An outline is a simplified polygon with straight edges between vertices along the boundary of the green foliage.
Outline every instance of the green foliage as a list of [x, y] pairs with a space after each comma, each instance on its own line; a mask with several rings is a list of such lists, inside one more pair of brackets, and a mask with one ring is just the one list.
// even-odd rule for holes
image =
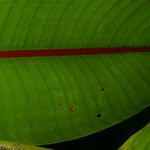
[[150, 27], [149, 29], [150, 21], [150, 0], [122, 0], [124, 1], [116, 0], [0, 0], [0, 49], [6, 50], [14, 49], [12, 50], [21, 49], [36, 49], [65, 48], [106, 47], [126, 47], [128, 46], [133, 47], [150, 46]]
[[[20, 58], [10, 58], [0, 59], [0, 139], [22, 143], [33, 144], [41, 144], [54, 143], [73, 139], [91, 134], [109, 127], [132, 116], [150, 105], [150, 53], [133, 53], [105, 55], [85, 56], [46, 57]], [[113, 47], [139, 47], [150, 46], [150, 18], [150, 0], [127, 0], [123, 1], [117, 0], [59, 0], [0, 0], [0, 51], [26, 49], [78, 48]]]
[[148, 124], [142, 129], [129, 138], [121, 147], [119, 150], [149, 150], [150, 148], [150, 123]]
[[87, 56], [53, 57], [20, 58], [0, 59], [0, 99], [1, 111], [4, 114], [0, 116], [1, 134], [1, 139], [10, 141], [34, 144], [39, 144], [54, 143], [72, 139], [87, 135], [111, 126], [130, 117], [150, 105], [149, 92], [150, 80], [149, 76], [150, 72], [150, 53], [129, 53], [127, 54], [117, 54], [109, 55]]

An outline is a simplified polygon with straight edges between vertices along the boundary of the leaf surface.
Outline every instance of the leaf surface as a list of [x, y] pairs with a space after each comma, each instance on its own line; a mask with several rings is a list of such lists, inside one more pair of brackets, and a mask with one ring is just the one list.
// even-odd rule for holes
[[[150, 105], [150, 52], [133, 53], [102, 55], [73, 56], [51, 57], [12, 58], [0, 58], [0, 109], [1, 113], [0, 118], [0, 139], [21, 143], [34, 144], [41, 144], [54, 143], [69, 140], [91, 134], [111, 126], [132, 116]], [[150, 8], [150, 0], [128, 0], [124, 1], [116, 0], [78, 0], [74, 1], [70, 0], [13, 0], [0, 0], [0, 51], [15, 50], [62, 49], [76, 48], [129, 47], [150, 47]]]
[[26, 58], [14, 58], [0, 59], [0, 106], [1, 111], [0, 120], [1, 134], [0, 132], [1, 139], [10, 141], [34, 144], [42, 144], [59, 142], [87, 135], [103, 129], [126, 119], [150, 105], [150, 80], [149, 76], [150, 72], [150, 52], [146, 53], [135, 53], [87, 56], [42, 57]]
[[121, 146], [119, 150], [130, 150], [134, 149], [139, 150], [146, 150], [150, 149], [150, 123], [148, 124], [142, 129], [133, 135]]
[[41, 49], [53, 49], [78, 48], [121, 47], [141, 47], [150, 46], [150, 0], [127, 0], [123, 1], [117, 0], [74, 0], [76, 1], [68, 0], [9, 0], [0, 0], [0, 50]]

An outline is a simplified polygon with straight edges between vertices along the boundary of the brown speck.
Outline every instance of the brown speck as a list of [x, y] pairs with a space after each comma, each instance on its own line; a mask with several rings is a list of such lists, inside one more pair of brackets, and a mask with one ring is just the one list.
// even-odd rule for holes
[[36, 62], [35, 58], [32, 58], [31, 61], [31, 63], [35, 65], [36, 63]]
[[76, 110], [74, 106], [70, 106], [69, 109], [70, 112], [75, 112]]

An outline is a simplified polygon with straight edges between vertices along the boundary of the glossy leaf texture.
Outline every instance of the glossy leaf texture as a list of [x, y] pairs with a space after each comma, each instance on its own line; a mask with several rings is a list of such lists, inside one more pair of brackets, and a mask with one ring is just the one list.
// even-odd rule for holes
[[[88, 135], [111, 126], [132, 116], [150, 105], [150, 52], [138, 53], [112, 54], [106, 55], [72, 56], [50, 57], [14, 58], [0, 58], [0, 139], [21, 143], [34, 144], [41, 144], [54, 143], [73, 139]], [[124, 1], [116, 0], [58, 0], [0, 0], [0, 51], [12, 50], [65, 49], [75, 48], [126, 47], [150, 47], [150, 18], [150, 0], [128, 0]]]
[[134, 149], [139, 150], [146, 150], [150, 149], [150, 123], [148, 124], [142, 129], [133, 135], [121, 146], [119, 150], [130, 150]]
[[43, 57], [29, 58], [14, 58], [0, 59], [0, 107], [1, 111], [0, 120], [0, 139], [23, 143], [40, 144], [54, 143], [69, 140], [87, 135], [111, 126], [126, 119], [150, 105], [150, 80], [149, 76], [150, 72], [150, 53], [129, 53], [125, 54], [121, 54], [86, 56]]
[[123, 0], [125, 1], [116, 0], [58, 0], [0, 0], [0, 49], [4, 50], [31, 49], [52, 49], [76, 48], [119, 47], [141, 47], [150, 46], [150, 4], [150, 0]]

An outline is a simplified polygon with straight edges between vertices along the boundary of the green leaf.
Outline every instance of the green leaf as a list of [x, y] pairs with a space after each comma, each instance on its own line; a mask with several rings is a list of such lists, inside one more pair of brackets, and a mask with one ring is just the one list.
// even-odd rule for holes
[[138, 150], [146, 150], [150, 149], [150, 123], [148, 124], [142, 129], [133, 135], [121, 146], [119, 150], [135, 150], [133, 149]]
[[98, 55], [92, 56], [39, 57], [31, 58], [14, 58], [0, 59], [0, 106], [1, 111], [0, 120], [0, 138], [7, 141], [10, 141], [33, 144], [41, 144], [54, 143], [74, 139], [102, 130], [128, 118], [142, 110], [150, 105], [150, 77], [150, 53], [128, 53], [126, 54]]
[[50, 0], [0, 0], [0, 49], [7, 50], [14, 49], [12, 50], [23, 49], [40, 49], [61, 48], [59, 49], [67, 48], [106, 47], [137, 47], [150, 46], [150, 41], [149, 43], [150, 35], [150, 8], [150, 0], [123, 0], [125, 1], [116, 0]]
[[[145, 53], [133, 53], [105, 55], [85, 56], [46, 57], [26, 58], [10, 58], [0, 59], [0, 139], [21, 143], [34, 144], [43, 144], [59, 142], [81, 137], [102, 130], [126, 119], [132, 116], [150, 105], [150, 52]], [[150, 46], [150, 27], [149, 29], [150, 21], [150, 0], [128, 0], [124, 1], [116, 0], [58, 0], [0, 0], [0, 51], [30, 49], [75, 48], [114, 47], [139, 47]]]

